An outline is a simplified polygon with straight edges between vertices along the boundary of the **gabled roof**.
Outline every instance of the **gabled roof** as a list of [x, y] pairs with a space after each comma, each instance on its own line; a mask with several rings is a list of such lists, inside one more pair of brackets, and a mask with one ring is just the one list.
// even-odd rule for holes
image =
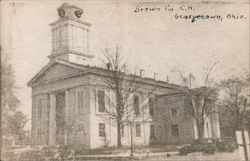
[[[109, 73], [110, 71], [104, 68], [94, 66], [75, 64], [77, 63], [69, 62], [64, 60], [58, 59], [53, 59], [40, 71], [29, 81], [27, 85], [31, 87], [38, 79], [39, 78], [47, 72], [49, 68], [56, 64], [60, 64], [77, 69], [82, 70], [82, 73], [78, 73], [78, 75], [85, 74], [92, 74], [102, 76], [109, 76]], [[154, 85], [162, 87], [175, 89], [178, 88], [184, 88], [181, 86], [162, 81], [153, 79], [154, 78], [143, 78], [139, 76], [131, 74], [125, 74], [126, 78], [128, 78], [128, 79], [135, 76], [139, 79], [136, 80], [146, 84]], [[70, 77], [74, 76], [75, 75], [71, 75]]]
[[56, 64], [60, 64], [68, 66], [74, 68], [78, 69], [83, 70], [83, 69], [76, 66], [70, 64], [65, 61], [57, 59], [54, 59], [52, 60], [37, 73], [27, 84], [27, 85], [31, 87], [33, 83], [34, 84], [38, 79], [38, 78], [45, 74], [48, 70], [50, 68], [54, 65]]

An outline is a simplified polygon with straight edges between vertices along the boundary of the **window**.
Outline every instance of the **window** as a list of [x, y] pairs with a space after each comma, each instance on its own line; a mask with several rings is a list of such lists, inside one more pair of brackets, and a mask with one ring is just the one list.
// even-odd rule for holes
[[105, 123], [99, 123], [99, 137], [105, 137]]
[[75, 36], [74, 41], [75, 39], [75, 46], [78, 48], [83, 48], [84, 42], [82, 41], [84, 41], [83, 37], [85, 37], [84, 29], [80, 28], [76, 27], [78, 28], [75, 28], [75, 32], [77, 33]]
[[98, 91], [98, 112], [105, 112], [105, 95], [104, 91]]
[[149, 107], [149, 115], [152, 116], [154, 115], [154, 98], [149, 98], [149, 103], [148, 101]]
[[177, 109], [173, 108], [171, 110], [171, 115], [172, 117], [176, 117], [177, 113]]
[[83, 95], [83, 91], [78, 91], [77, 94], [77, 108], [79, 113], [83, 113], [83, 109], [84, 107], [83, 108], [84, 104], [83, 106], [84, 102], [83, 103], [84, 100]]
[[179, 129], [177, 124], [173, 124], [175, 125], [171, 125], [171, 131], [172, 137], [179, 137]]
[[139, 115], [139, 98], [136, 94], [134, 97], [134, 101], [133, 99], [134, 103], [134, 113], [135, 115]]
[[154, 136], [154, 125], [150, 125], [150, 138], [153, 138]]
[[124, 124], [121, 124], [120, 128], [121, 132], [120, 130], [121, 137], [124, 137]]
[[140, 124], [136, 124], [136, 137], [140, 137], [141, 135], [141, 128]]
[[38, 119], [42, 119], [42, 112], [43, 104], [43, 100], [42, 99], [38, 99], [38, 106], [37, 104], [38, 112]]
[[53, 50], [57, 50], [65, 46], [66, 37], [65, 33], [66, 35], [66, 32], [65, 27], [59, 27], [61, 28], [54, 29], [53, 32]]

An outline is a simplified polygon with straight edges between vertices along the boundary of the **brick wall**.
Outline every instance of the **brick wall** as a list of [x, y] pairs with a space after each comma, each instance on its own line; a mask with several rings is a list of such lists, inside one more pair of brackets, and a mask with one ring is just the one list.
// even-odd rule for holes
[[154, 120], [156, 130], [156, 138], [158, 142], [165, 144], [183, 144], [190, 143], [194, 138], [194, 125], [192, 120], [185, 112], [184, 108], [186, 105], [184, 97], [180, 95], [176, 95], [178, 96], [174, 96], [168, 97], [170, 96], [157, 97], [156, 107], [155, 114], [156, 116]]

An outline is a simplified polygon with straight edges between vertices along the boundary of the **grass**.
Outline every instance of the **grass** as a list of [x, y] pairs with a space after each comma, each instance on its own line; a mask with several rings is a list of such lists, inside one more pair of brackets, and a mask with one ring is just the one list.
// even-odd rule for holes
[[[115, 154], [130, 153], [130, 147], [128, 146], [123, 146], [119, 148], [115, 147], [106, 147], [94, 149], [88, 150], [77, 150], [77, 154], [80, 155], [97, 155], [95, 154], [104, 155]], [[151, 145], [149, 146], [134, 146], [134, 153], [150, 153], [165, 152], [176, 151], [178, 150], [177, 146], [171, 145]]]

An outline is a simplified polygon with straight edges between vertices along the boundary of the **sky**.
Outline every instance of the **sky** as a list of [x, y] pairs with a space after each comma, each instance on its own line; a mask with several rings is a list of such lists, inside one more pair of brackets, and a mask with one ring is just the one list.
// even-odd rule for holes
[[[91, 52], [95, 56], [94, 61], [99, 65], [102, 55], [101, 51], [105, 46], [114, 47], [117, 43], [122, 49], [122, 54], [126, 59], [131, 70], [145, 69], [145, 75], [152, 78], [154, 72], [158, 73], [159, 79], [165, 80], [168, 75], [169, 82], [179, 84], [177, 73], [175, 71], [179, 70], [186, 74], [191, 73], [196, 76], [196, 85], [202, 85], [206, 69], [217, 63], [211, 76], [217, 82], [230, 77], [243, 75], [249, 72], [249, 3], [243, 2], [221, 3], [200, 3], [196, 0], [191, 3], [170, 3], [170, 1], [158, 1], [158, 3], [148, 3], [151, 1], [106, 1], [97, 0], [93, 1], [68, 1], [68, 3], [82, 8], [84, 12], [82, 20], [92, 24], [90, 36]], [[1, 2], [1, 42], [6, 61], [12, 65], [15, 73], [16, 85], [18, 87], [17, 96], [21, 102], [20, 109], [31, 118], [31, 88], [25, 84], [50, 61], [48, 57], [52, 50], [52, 38], [50, 24], [58, 19], [57, 10], [65, 1], [54, 0], [52, 1], [16, 1], [6, 0]], [[217, 15], [222, 16], [223, 20], [211, 19], [196, 20], [195, 23], [188, 19], [176, 19], [175, 17], [181, 15]], [[145, 8], [160, 8], [160, 11], [145, 11]], [[144, 9], [143, 11], [135, 12], [136, 8]], [[190, 5], [192, 10], [181, 10], [182, 9], [187, 9]], [[169, 11], [172, 7], [174, 11]], [[241, 14], [243, 17], [239, 18]]]

